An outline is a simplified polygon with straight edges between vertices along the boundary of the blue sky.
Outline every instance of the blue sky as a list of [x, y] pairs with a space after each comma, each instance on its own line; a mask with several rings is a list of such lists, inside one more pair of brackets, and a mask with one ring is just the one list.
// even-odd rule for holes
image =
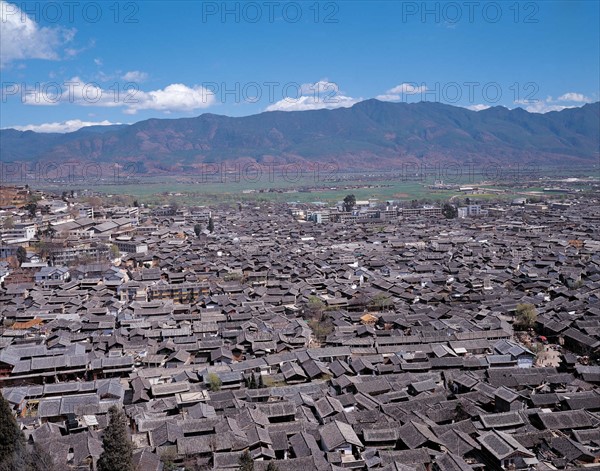
[[206, 112], [239, 116], [274, 110], [298, 110], [349, 106], [368, 97], [392, 101], [439, 101], [478, 110], [490, 106], [522, 107], [533, 112], [548, 112], [600, 100], [600, 1], [415, 2], [409, 1], [267, 2], [171, 2], [150, 1], [128, 2], [2, 2], [0, 64], [2, 91], [0, 126], [43, 131], [70, 131], [89, 123], [130, 123], [150, 118], [193, 117]]

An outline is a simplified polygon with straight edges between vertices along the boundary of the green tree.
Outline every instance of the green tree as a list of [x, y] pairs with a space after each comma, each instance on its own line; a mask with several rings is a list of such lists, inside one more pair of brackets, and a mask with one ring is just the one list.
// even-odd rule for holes
[[34, 202], [31, 202], [24, 206], [24, 208], [29, 212], [30, 216], [31, 217], [35, 217], [37, 210], [38, 205]]
[[457, 217], [458, 215], [458, 209], [453, 205], [449, 203], [445, 203], [442, 208], [442, 214], [448, 219], [453, 219]]
[[308, 321], [308, 326], [312, 329], [314, 337], [321, 343], [325, 342], [327, 336], [333, 332], [334, 327], [330, 317], [326, 316], [320, 320], [312, 319]]
[[19, 464], [21, 468], [26, 460], [24, 456], [25, 450], [25, 438], [20, 430], [9, 404], [0, 393], [0, 469], [19, 469]]
[[212, 217], [210, 217], [208, 221], [208, 224], [207, 228], [211, 234], [214, 230], [214, 222]]
[[266, 471], [279, 471], [279, 469], [277, 465], [272, 461], [270, 461], [266, 469]]
[[370, 304], [372, 308], [379, 310], [389, 309], [393, 305], [393, 301], [391, 300], [389, 296], [384, 293], [379, 293], [373, 297]]
[[253, 372], [250, 378], [249, 385], [249, 389], [256, 389], [257, 387], [255, 374]]
[[52, 456], [43, 448], [43, 445], [36, 444], [35, 442], [31, 450], [27, 455], [27, 471], [56, 471], [57, 467], [53, 460]]
[[21, 246], [19, 246], [16, 253], [16, 257], [20, 265], [24, 263], [27, 259], [27, 253], [25, 248]]
[[10, 216], [3, 220], [3, 229], [8, 230], [14, 228], [14, 220], [12, 216]]
[[180, 207], [180, 206], [179, 202], [175, 199], [171, 199], [169, 202], [169, 207], [170, 207], [173, 214], [176, 214]]
[[56, 230], [49, 221], [48, 224], [45, 230], [42, 231], [42, 234], [45, 236], [50, 238], [51, 239], [55, 236], [56, 232]]
[[42, 241], [40, 241], [37, 246], [37, 250], [40, 257], [45, 260], [49, 260], [48, 259], [52, 252], [52, 248], [49, 243]]
[[254, 463], [252, 458], [248, 450], [245, 450], [242, 454], [239, 459], [239, 464], [238, 471], [254, 471]]
[[257, 387], [260, 389], [264, 388], [265, 386], [262, 375], [260, 372], [258, 376]]
[[207, 377], [210, 390], [214, 392], [216, 392], [220, 390], [222, 385], [222, 382], [218, 375], [214, 373], [209, 373]]
[[132, 456], [133, 447], [128, 434], [127, 418], [124, 413], [115, 406], [112, 406], [109, 410], [109, 424], [104, 432], [103, 441], [104, 450], [100, 456], [97, 467], [98, 471], [134, 471]]
[[308, 297], [308, 302], [306, 306], [308, 313], [311, 317], [322, 317], [322, 314], [325, 308], [325, 304], [318, 296], [312, 295]]
[[534, 305], [527, 303], [522, 303], [517, 305], [516, 311], [515, 322], [515, 326], [525, 330], [532, 328], [535, 326], [537, 319], [537, 312]]
[[118, 248], [115, 244], [112, 244], [110, 248], [110, 254], [111, 258], [115, 259], [119, 257], [120, 257], [120, 252]]
[[178, 468], [175, 462], [177, 458], [176, 452], [172, 449], [168, 449], [168, 450], [161, 454], [160, 458], [164, 466], [163, 471], [173, 471]]
[[356, 204], [356, 199], [355, 195], [351, 194], [346, 196], [343, 201], [343, 206], [345, 211], [348, 212], [352, 211], [352, 210]]
[[134, 200], [133, 202], [133, 206], [135, 207], [139, 207], [139, 203], [138, 200]]
[[202, 229], [200, 224], [195, 224], [194, 227], [194, 232], [197, 238], [198, 237], [199, 237], [201, 233]]

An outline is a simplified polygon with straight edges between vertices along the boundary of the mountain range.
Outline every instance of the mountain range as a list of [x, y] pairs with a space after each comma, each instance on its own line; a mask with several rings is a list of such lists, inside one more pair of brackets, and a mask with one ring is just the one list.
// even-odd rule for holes
[[303, 162], [330, 162], [349, 169], [394, 168], [407, 161], [451, 159], [460, 162], [516, 164], [571, 165], [598, 164], [600, 153], [600, 102], [543, 114], [530, 113], [520, 108], [511, 110], [499, 106], [477, 111], [433, 102], [407, 103], [384, 102], [370, 99], [346, 108], [286, 112], [276, 111], [241, 117], [206, 114], [191, 118], [145, 120], [129, 125], [99, 126], [86, 127], [71, 133], [40, 133], [10, 129], [0, 130], [0, 157], [3, 162], [24, 162], [73, 161], [105, 164], [139, 162], [148, 173], [183, 172], [202, 164], [220, 162], [251, 162], [280, 164]]

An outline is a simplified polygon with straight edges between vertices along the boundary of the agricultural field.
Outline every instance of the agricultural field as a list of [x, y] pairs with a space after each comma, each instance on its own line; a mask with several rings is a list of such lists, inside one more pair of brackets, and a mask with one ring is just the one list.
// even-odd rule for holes
[[[141, 179], [135, 182], [115, 185], [96, 185], [90, 188], [95, 192], [108, 195], [128, 195], [134, 197], [141, 203], [156, 203], [174, 200], [181, 204], [225, 203], [243, 201], [304, 202], [330, 202], [340, 200], [350, 192], [360, 199], [376, 198], [381, 200], [446, 199], [459, 192], [446, 190], [430, 190], [425, 183], [414, 181], [386, 180], [373, 180], [365, 181], [359, 178], [355, 181], [350, 179], [340, 182], [316, 182], [309, 178], [293, 182], [283, 180], [251, 182], [246, 181], [204, 182], [189, 182], [175, 177], [157, 179]], [[64, 190], [64, 186], [48, 186], [42, 189], [55, 191]]]
[[[436, 187], [439, 182], [434, 174], [410, 176], [389, 172], [367, 173], [356, 172], [292, 175], [280, 173], [256, 175], [223, 174], [204, 178], [198, 175], [150, 176], [139, 175], [132, 178], [102, 181], [87, 188], [95, 193], [115, 197], [130, 197], [146, 204], [201, 204], [229, 203], [257, 201], [282, 202], [320, 202], [329, 203], [342, 200], [347, 194], [354, 194], [358, 200], [371, 199], [409, 201], [414, 199], [431, 201], [453, 199], [465, 194], [459, 187], [477, 187], [475, 198], [482, 200], [504, 199], [519, 196], [534, 196], [544, 194], [544, 188], [571, 176], [573, 172], [551, 169], [535, 175], [536, 178], [525, 177], [518, 179], [503, 178], [492, 182], [480, 174], [456, 176]], [[35, 186], [44, 190], [57, 192], [67, 189], [81, 189], [81, 182], [47, 182]], [[576, 185], [569, 183], [570, 188], [578, 187], [585, 189], [587, 183]]]

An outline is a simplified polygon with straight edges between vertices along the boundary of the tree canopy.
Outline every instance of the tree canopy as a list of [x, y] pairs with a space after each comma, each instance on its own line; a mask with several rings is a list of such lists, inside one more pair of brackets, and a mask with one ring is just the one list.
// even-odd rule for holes
[[19, 427], [9, 404], [0, 393], [0, 471], [55, 471], [56, 467], [51, 456], [43, 448], [36, 443], [28, 449], [25, 438]]
[[254, 471], [254, 463], [252, 458], [248, 450], [245, 450], [242, 454], [239, 459], [239, 464], [238, 471]]
[[100, 456], [97, 467], [98, 471], [134, 471], [132, 458], [133, 446], [130, 440], [128, 433], [127, 419], [123, 411], [119, 410], [116, 406], [112, 406], [109, 410], [109, 424], [104, 432], [103, 441], [104, 450]]
[[345, 197], [343, 201], [344, 209], [344, 210], [348, 212], [352, 211], [352, 210], [356, 204], [356, 199], [355, 195], [351, 194]]
[[371, 308], [379, 310], [383, 310], [388, 309], [393, 306], [393, 302], [391, 298], [387, 294], [383, 293], [379, 293], [373, 297], [370, 302]]
[[526, 303], [517, 304], [516, 313], [515, 326], [525, 329], [533, 328], [537, 320], [537, 312], [534, 305]]
[[319, 317], [322, 313], [326, 306], [324, 302], [317, 296], [313, 295], [308, 297], [308, 301], [306, 307], [309, 315], [313, 317]]
[[208, 376], [209, 387], [211, 391], [215, 392], [220, 390], [222, 385], [222, 382], [220, 378], [217, 374], [213, 373], [209, 373]]
[[19, 246], [16, 253], [16, 257], [20, 265], [26, 261], [27, 259], [27, 254], [26, 250], [23, 246]]
[[8, 463], [14, 463], [19, 453], [24, 449], [25, 445], [24, 437], [19, 428], [14, 416], [13, 415], [9, 404], [0, 393], [0, 464], [5, 465]]
[[457, 217], [458, 216], [458, 212], [457, 208], [453, 205], [449, 203], [445, 203], [442, 208], [442, 214], [448, 219], [452, 219]]

